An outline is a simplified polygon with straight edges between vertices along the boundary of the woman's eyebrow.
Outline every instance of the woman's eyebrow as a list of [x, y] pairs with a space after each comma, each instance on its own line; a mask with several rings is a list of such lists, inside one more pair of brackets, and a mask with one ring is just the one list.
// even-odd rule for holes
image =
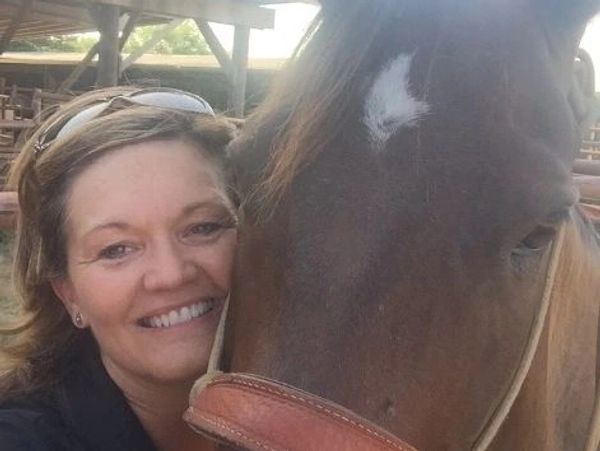
[[83, 238], [93, 233], [101, 230], [115, 228], [113, 229], [124, 230], [132, 229], [130, 225], [124, 222], [118, 221], [110, 221], [112, 222], [102, 223], [94, 226], [83, 234]]
[[226, 206], [222, 204], [224, 203], [219, 198], [210, 199], [210, 200], [195, 202], [190, 204], [184, 207], [182, 211], [182, 216], [186, 216], [198, 210], [203, 209], [214, 209], [216, 208], [226, 210]]

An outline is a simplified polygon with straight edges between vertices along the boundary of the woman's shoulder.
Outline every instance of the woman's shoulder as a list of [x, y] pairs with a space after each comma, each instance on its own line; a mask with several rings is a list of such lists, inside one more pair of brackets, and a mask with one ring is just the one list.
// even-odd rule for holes
[[28, 395], [18, 399], [0, 402], [0, 441], [3, 451], [64, 451], [74, 449], [68, 441], [69, 434], [61, 420], [61, 416], [56, 410], [48, 396]]

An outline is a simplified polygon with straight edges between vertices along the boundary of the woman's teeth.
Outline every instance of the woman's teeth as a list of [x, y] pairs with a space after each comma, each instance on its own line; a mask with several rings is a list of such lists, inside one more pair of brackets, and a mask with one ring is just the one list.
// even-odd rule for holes
[[155, 328], [164, 328], [191, 321], [193, 319], [203, 315], [210, 311], [214, 308], [215, 301], [214, 299], [210, 299], [177, 309], [172, 310], [164, 314], [142, 319], [142, 325], [146, 327]]

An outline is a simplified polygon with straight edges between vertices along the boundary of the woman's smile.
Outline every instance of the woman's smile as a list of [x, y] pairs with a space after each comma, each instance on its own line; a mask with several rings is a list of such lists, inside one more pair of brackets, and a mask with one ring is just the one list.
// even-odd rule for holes
[[220, 312], [223, 302], [223, 298], [213, 297], [207, 297], [202, 299], [180, 306], [166, 308], [159, 312], [141, 318], [138, 322], [139, 325], [145, 328], [166, 330], [164, 329], [170, 329], [176, 326], [181, 326], [197, 322], [194, 320], [205, 320], [214, 311]]

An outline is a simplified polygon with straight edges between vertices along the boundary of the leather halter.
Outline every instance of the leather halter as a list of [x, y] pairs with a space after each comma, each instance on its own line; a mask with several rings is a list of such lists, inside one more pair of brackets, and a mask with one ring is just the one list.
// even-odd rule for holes
[[[310, 451], [325, 450], [366, 451], [415, 451], [417, 450], [373, 423], [334, 403], [285, 384], [256, 375], [236, 373], [224, 374], [217, 369], [222, 352], [225, 322], [229, 300], [228, 298], [223, 310], [209, 362], [207, 373], [196, 382], [190, 396], [190, 406], [183, 418], [194, 430], [220, 442], [253, 451]], [[539, 309], [533, 322], [526, 347], [509, 389], [485, 426], [472, 449], [476, 451], [484, 451], [489, 447], [509, 414], [532, 364], [544, 327], [564, 240], [565, 230], [563, 225], [553, 243], [545, 284]], [[600, 440], [600, 402], [597, 402], [586, 451], [596, 451]]]
[[258, 376], [238, 373], [216, 375], [195, 398], [183, 417], [193, 429], [218, 440], [252, 451], [320, 451], [324, 450], [371, 451], [416, 451], [414, 448], [372, 423], [336, 404], [295, 388]]

